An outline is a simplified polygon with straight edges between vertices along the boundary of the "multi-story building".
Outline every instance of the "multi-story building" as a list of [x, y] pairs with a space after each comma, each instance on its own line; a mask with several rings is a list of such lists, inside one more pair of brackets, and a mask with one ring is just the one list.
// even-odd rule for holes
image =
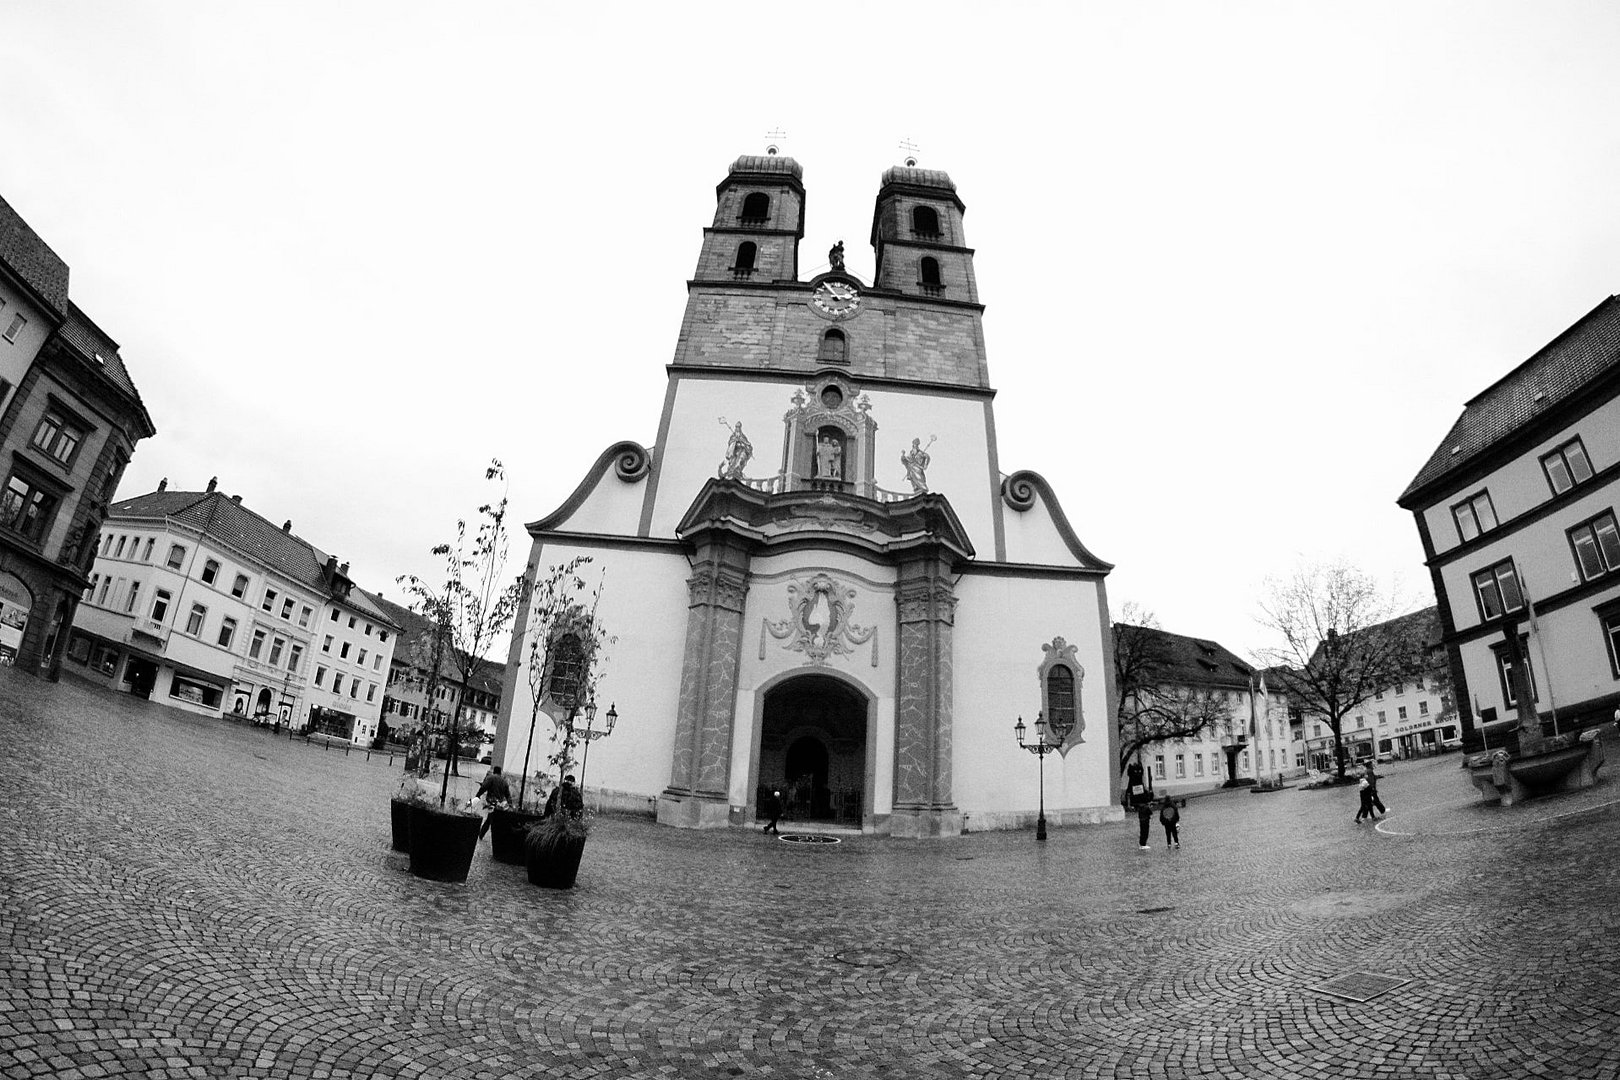
[[324, 732], [362, 744], [375, 736], [398, 625], [348, 575], [348, 566], [293, 533], [290, 519], [279, 528], [222, 492], [213, 479], [202, 492], [159, 490], [110, 505], [66, 656], [88, 676], [122, 690], [209, 715], [225, 714]]
[[[398, 736], [425, 726], [435, 731], [443, 728], [458, 705], [462, 708], [461, 721], [464, 731], [477, 731], [476, 758], [487, 759], [493, 750], [505, 664], [488, 660], [469, 689], [451, 651], [453, 647], [447, 640], [440, 645], [439, 679], [430, 679], [434, 649], [434, 627], [430, 620], [404, 606], [379, 598], [379, 606], [400, 628], [399, 639], [392, 655], [383, 707], [383, 723]], [[464, 734], [463, 743], [471, 741]]]
[[6, 477], [0, 491], [0, 661], [54, 679], [59, 671], [63, 645], [85, 582], [105, 504], [112, 497], [136, 443], [156, 432], [115, 343], [68, 297], [69, 266], [0, 198], [0, 454]]
[[[1158, 791], [1175, 794], [1220, 787], [1230, 779], [1249, 781], [1296, 773], [1288, 711], [1284, 694], [1265, 683], [1262, 673], [1216, 642], [1180, 635], [1153, 628], [1131, 626], [1129, 632], [1148, 638], [1137, 645], [1153, 658], [1151, 694], [1174, 709], [1176, 702], [1198, 701], [1200, 708], [1206, 702], [1218, 716], [1192, 737], [1152, 742], [1142, 748], [1141, 757]], [[1142, 703], [1127, 702], [1123, 711], [1128, 714]], [[1123, 722], [1129, 737], [1129, 716]]]
[[1566, 731], [1608, 719], [1620, 703], [1620, 529], [1615, 512], [1620, 499], [1620, 297], [1610, 297], [1521, 364], [1469, 400], [1461, 415], [1397, 502], [1413, 513], [1431, 575], [1464, 740], [1477, 749], [1481, 725], [1512, 722], [1519, 716], [1511, 669], [1519, 657], [1527, 665], [1534, 706], [1546, 730]]

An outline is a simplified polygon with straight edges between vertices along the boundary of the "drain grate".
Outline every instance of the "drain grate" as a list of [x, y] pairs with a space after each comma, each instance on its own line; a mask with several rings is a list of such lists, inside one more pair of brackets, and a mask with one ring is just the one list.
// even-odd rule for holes
[[882, 967], [891, 966], [905, 959], [905, 954], [896, 950], [873, 948], [855, 948], [834, 952], [833, 958], [842, 963], [860, 967]]
[[836, 844], [841, 842], [841, 838], [819, 834], [806, 834], [784, 833], [779, 836], [779, 841], [787, 843], [810, 844]]
[[1411, 981], [1410, 979], [1389, 977], [1367, 972], [1350, 972], [1309, 988], [1315, 991], [1361, 1003], [1369, 1001]]

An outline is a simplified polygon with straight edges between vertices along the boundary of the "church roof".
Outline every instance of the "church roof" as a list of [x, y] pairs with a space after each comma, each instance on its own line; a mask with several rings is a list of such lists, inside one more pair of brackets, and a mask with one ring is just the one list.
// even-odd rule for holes
[[894, 166], [885, 171], [882, 178], [882, 185], [899, 184], [926, 187], [933, 187], [955, 192], [956, 186], [947, 173], [942, 170], [926, 169], [908, 166]]
[[1572, 398], [1601, 377], [1620, 367], [1620, 297], [1611, 296], [1524, 362], [1470, 400], [1446, 436], [1397, 501], [1403, 506], [1421, 489], [1472, 464], [1497, 445], [1522, 432], [1533, 429], [1539, 419]]
[[802, 181], [802, 168], [793, 158], [779, 155], [743, 155], [738, 157], [728, 170], [729, 174], [747, 173], [758, 174], [784, 174]]

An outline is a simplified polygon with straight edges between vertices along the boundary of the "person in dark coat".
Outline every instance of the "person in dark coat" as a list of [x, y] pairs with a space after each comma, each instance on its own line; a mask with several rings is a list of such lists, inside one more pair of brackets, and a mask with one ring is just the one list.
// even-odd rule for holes
[[1379, 777], [1375, 770], [1373, 761], [1369, 759], [1364, 765], [1364, 776], [1367, 786], [1365, 790], [1368, 818], [1372, 817], [1375, 808], [1379, 815], [1387, 814], [1387, 809], [1379, 797], [1377, 787], [1377, 781]]
[[1160, 820], [1165, 832], [1167, 849], [1171, 847], [1179, 848], [1179, 825], [1180, 813], [1175, 800], [1167, 797], [1163, 801], [1159, 815]]
[[543, 816], [550, 817], [560, 809], [572, 817], [583, 817], [583, 803], [582, 794], [577, 786], [575, 777], [571, 774], [564, 777], [564, 781], [548, 795]]
[[1139, 821], [1139, 848], [1145, 852], [1148, 848], [1148, 839], [1151, 827], [1153, 812], [1153, 800], [1149, 797], [1137, 799], [1135, 808]]
[[782, 803], [780, 791], [773, 790], [764, 800], [761, 809], [768, 817], [768, 823], [763, 827], [762, 832], [772, 834], [779, 834], [778, 822], [782, 812]]
[[[483, 800], [487, 809], [510, 804], [511, 794], [509, 784], [502, 772], [502, 767], [494, 765], [481, 783], [473, 798]], [[480, 840], [487, 833], [491, 825], [492, 815], [486, 811], [479, 832]]]

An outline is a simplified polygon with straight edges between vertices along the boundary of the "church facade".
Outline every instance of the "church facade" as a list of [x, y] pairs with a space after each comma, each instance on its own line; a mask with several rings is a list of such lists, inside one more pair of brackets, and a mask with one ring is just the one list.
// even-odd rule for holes
[[[614, 737], [591, 742], [581, 781], [590, 798], [655, 810], [659, 822], [688, 829], [750, 824], [770, 792], [781, 791], [789, 820], [830, 821], [897, 836], [922, 837], [1033, 824], [1040, 807], [1058, 825], [1120, 817], [1106, 576], [1111, 568], [1082, 545], [1045, 480], [1033, 471], [1002, 471], [971, 250], [963, 232], [964, 205], [946, 173], [906, 166], [884, 172], [872, 221], [875, 279], [867, 283], [845, 269], [841, 241], [829, 255], [830, 270], [799, 280], [805, 196], [800, 165], [776, 154], [738, 158], [720, 185], [689, 290], [654, 446], [627, 441], [608, 446], [563, 506], [529, 526], [531, 576], [585, 554], [605, 577], [599, 620], [613, 636], [600, 690], [621, 717]], [[531, 626], [524, 608], [513, 636], [494, 760], [515, 771], [546, 760], [551, 724], [543, 716], [529, 746]], [[1038, 763], [1013, 734], [1018, 719], [1059, 746]]]

